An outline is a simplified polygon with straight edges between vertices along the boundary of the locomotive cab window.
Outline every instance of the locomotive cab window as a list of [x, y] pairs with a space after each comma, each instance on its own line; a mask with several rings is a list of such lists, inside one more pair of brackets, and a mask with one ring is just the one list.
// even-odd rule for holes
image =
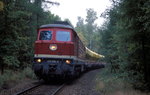
[[57, 31], [56, 36], [56, 40], [59, 41], [71, 41], [71, 39], [70, 32], [62, 31]]
[[51, 40], [52, 38], [52, 32], [50, 31], [42, 31], [40, 32], [40, 36], [39, 40]]

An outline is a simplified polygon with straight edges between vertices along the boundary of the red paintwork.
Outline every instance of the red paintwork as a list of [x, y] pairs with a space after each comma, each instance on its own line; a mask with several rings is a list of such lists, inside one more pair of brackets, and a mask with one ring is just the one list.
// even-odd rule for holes
[[[51, 42], [53, 43], [50, 42], [36, 41], [35, 46], [35, 54], [43, 54], [58, 55], [72, 55], [73, 57], [74, 53], [73, 51], [74, 49], [74, 44], [72, 43], [58, 43], [54, 42], [56, 43]], [[57, 46], [57, 50], [54, 51], [50, 50], [49, 46], [51, 45], [49, 44], [56, 44]]]
[[[52, 55], [64, 55], [77, 56], [79, 58], [84, 59], [85, 57], [85, 48], [83, 44], [80, 40], [78, 36], [75, 31], [74, 31], [70, 29], [54, 28], [47, 28], [43, 29], [44, 28], [40, 29], [39, 30], [37, 40], [35, 43], [35, 54], [44, 54], [49, 55], [47, 54]], [[71, 41], [67, 42], [59, 41], [56, 40], [56, 32], [59, 31], [65, 31], [70, 32], [71, 36]], [[41, 31], [45, 31], [46, 30], [52, 31], [52, 40], [39, 40], [40, 33]], [[56, 44], [57, 46], [57, 50], [55, 51], [51, 51], [49, 48], [50, 44]]]

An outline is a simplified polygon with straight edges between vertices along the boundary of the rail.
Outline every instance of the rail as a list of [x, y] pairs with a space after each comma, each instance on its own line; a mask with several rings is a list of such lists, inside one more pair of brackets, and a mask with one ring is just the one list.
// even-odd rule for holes
[[64, 87], [66, 85], [64, 84], [62, 85], [56, 90], [55, 91], [55, 92], [50, 95], [58, 95]]
[[29, 91], [31, 91], [36, 88], [42, 85], [43, 84], [38, 84], [36, 85], [31, 87], [19, 92], [13, 95], [21, 95]]

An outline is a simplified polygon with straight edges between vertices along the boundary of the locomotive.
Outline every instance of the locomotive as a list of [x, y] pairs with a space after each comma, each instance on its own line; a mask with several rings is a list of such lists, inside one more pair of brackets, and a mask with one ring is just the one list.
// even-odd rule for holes
[[38, 30], [37, 39], [35, 42], [35, 49], [33, 67], [34, 73], [35, 73], [37, 77], [42, 79], [47, 80], [52, 78], [61, 77], [59, 78], [73, 77], [77, 76], [81, 73], [87, 70], [87, 63], [85, 62], [86, 58], [86, 53], [87, 49], [86, 48], [80, 39], [73, 27], [67, 22], [62, 22], [60, 23], [48, 24], [40, 26], [40, 27]]

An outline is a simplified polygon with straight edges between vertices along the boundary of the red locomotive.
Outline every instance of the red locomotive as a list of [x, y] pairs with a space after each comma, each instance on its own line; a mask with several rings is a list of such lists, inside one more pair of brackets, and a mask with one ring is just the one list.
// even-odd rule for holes
[[84, 71], [85, 69], [85, 65], [84, 61], [86, 53], [86, 50], [83, 44], [79, 38], [73, 27], [66, 22], [62, 23], [64, 24], [49, 24], [40, 26], [38, 33], [37, 39], [35, 42], [35, 48], [34, 61], [33, 68], [36, 75], [40, 78], [45, 79], [53, 77], [75, 76]]
[[85, 64], [86, 55], [86, 51], [90, 56], [96, 55], [94, 56], [98, 58], [101, 56], [94, 52], [93, 52], [86, 48], [85, 47], [79, 38], [77, 34], [72, 26], [66, 22], [62, 22], [59, 24], [49, 24], [40, 26], [40, 27], [38, 31], [37, 39], [35, 42], [35, 49], [34, 60], [33, 69], [37, 77], [42, 78], [40, 79], [48, 80], [52, 78], [61, 77], [61, 78], [72, 77], [78, 76], [80, 73], [86, 70], [86, 68], [92, 67], [91, 63], [89, 66], [86, 62]]

